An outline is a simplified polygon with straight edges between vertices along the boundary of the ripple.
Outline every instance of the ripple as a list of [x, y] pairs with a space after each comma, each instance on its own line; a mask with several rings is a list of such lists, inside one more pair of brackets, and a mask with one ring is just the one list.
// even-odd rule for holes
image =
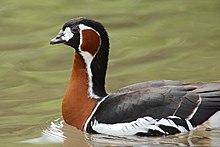
[[90, 135], [87, 134], [86, 139], [89, 145], [92, 146], [137, 146], [135, 147], [144, 146], [198, 146], [196, 145], [203, 146], [207, 146], [211, 145], [212, 141], [210, 137], [210, 132], [199, 130], [201, 131], [196, 131], [192, 132], [179, 134], [175, 135], [158, 137], [144, 137], [130, 136], [116, 137], [104, 135], [100, 134]]
[[72, 145], [81, 146], [135, 146], [139, 147], [140, 146], [161, 146], [159, 145], [168, 146], [209, 146], [215, 144], [219, 141], [211, 136], [217, 136], [218, 132], [219, 132], [219, 128], [211, 131], [207, 131], [203, 128], [198, 129], [194, 131], [186, 133], [182, 133], [174, 135], [158, 137], [150, 137], [128, 136], [122, 136], [118, 137], [100, 134], [91, 134], [85, 133], [65, 123], [63, 119], [58, 117], [52, 120], [48, 120], [45, 124], [41, 126], [41, 136], [37, 138], [28, 139], [18, 143], [34, 144], [38, 144], [42, 145], [47, 144], [62, 144], [67, 147]]
[[46, 128], [42, 129], [41, 136], [41, 137], [29, 139], [19, 142], [21, 143], [38, 144], [50, 144], [59, 143], [63, 143], [65, 139], [64, 132], [62, 131], [63, 125], [64, 127], [63, 123], [64, 123], [63, 119], [59, 118], [58, 118], [53, 121], [48, 121], [48, 123], [46, 123]]

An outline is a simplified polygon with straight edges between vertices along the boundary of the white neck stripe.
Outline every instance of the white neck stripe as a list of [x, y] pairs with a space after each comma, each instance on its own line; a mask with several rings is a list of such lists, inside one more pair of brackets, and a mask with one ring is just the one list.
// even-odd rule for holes
[[92, 78], [93, 74], [92, 76], [91, 65], [93, 58], [94, 60], [94, 56], [92, 56], [89, 52], [85, 51], [82, 51], [81, 47], [83, 39], [82, 41], [82, 39], [83, 35], [82, 37], [82, 31], [85, 30], [92, 30], [94, 31], [100, 36], [98, 32], [92, 28], [87, 26], [83, 24], [81, 24], [79, 25], [80, 31], [80, 40], [79, 49], [80, 53], [84, 60], [86, 64], [86, 67], [88, 75], [88, 82], [89, 84], [88, 93], [91, 98], [99, 99], [100, 97], [95, 94], [94, 95], [93, 86]]

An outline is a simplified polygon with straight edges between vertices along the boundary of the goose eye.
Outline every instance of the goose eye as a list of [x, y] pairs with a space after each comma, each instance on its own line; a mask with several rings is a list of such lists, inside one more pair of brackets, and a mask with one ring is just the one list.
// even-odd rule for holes
[[79, 28], [77, 27], [72, 27], [71, 29], [72, 33], [77, 33], [79, 30]]

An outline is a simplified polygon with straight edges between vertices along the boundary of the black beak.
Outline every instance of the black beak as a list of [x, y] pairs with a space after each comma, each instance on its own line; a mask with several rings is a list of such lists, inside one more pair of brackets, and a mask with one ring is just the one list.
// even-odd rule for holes
[[50, 43], [52, 45], [61, 43], [65, 43], [65, 40], [62, 39], [63, 35], [64, 35], [62, 30], [61, 30], [56, 37], [51, 40]]

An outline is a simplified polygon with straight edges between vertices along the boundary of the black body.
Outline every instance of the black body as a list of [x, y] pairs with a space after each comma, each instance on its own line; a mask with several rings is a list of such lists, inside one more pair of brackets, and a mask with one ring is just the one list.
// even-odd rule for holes
[[[107, 124], [111, 124], [129, 122], [134, 121], [139, 118], [142, 118], [146, 116], [150, 116], [157, 119], [165, 118], [172, 115], [177, 116], [184, 120], [178, 120], [177, 124], [186, 123], [184, 119], [188, 119], [193, 112], [196, 111], [193, 117], [189, 119], [193, 126], [194, 127], [203, 123], [204, 122], [215, 113], [220, 110], [220, 83], [190, 83], [175, 81], [165, 80], [163, 81], [152, 81], [135, 84], [121, 89], [114, 93], [109, 95], [100, 105], [94, 114], [90, 122], [92, 124], [95, 118], [99, 122]], [[95, 133], [91, 127], [91, 125], [88, 125], [87, 130], [88, 132]], [[178, 133], [178, 130], [174, 130], [175, 131], [171, 134]], [[156, 132], [149, 132], [149, 135], [151, 135]], [[170, 130], [168, 131], [173, 131], [171, 128], [166, 128]], [[139, 133], [136, 135], [143, 135], [143, 133]], [[202, 102], [199, 104], [200, 97]], [[198, 111], [195, 110], [198, 105]]]

